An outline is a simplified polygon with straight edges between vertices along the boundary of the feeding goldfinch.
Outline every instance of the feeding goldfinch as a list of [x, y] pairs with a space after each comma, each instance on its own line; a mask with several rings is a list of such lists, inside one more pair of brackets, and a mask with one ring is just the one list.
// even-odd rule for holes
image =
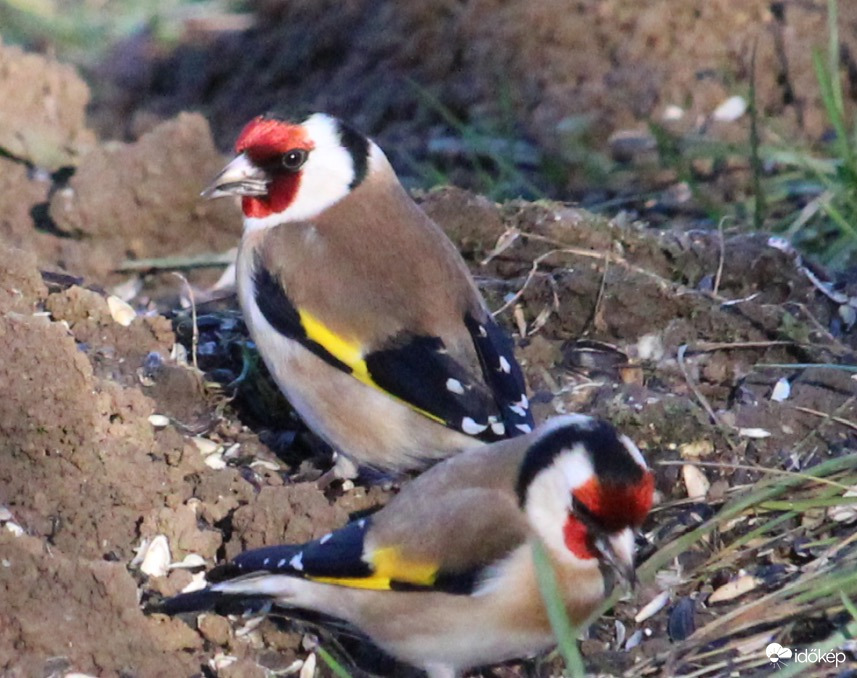
[[354, 625], [394, 657], [425, 670], [431, 678], [448, 678], [465, 669], [538, 653], [555, 643], [538, 589], [532, 552], [533, 539], [541, 539], [554, 569], [568, 614], [573, 623], [583, 622], [603, 600], [612, 585], [612, 573], [633, 582], [635, 544], [633, 530], [641, 524], [652, 506], [654, 479], [636, 445], [606, 422], [577, 414], [555, 418], [528, 435], [465, 451], [434, 466], [409, 484], [381, 510], [320, 539], [301, 545], [272, 546], [250, 551], [209, 573], [210, 588], [165, 600], [158, 609], [171, 614], [202, 609], [235, 609], [235, 603], [269, 601], [278, 608], [302, 608], [335, 617]]
[[236, 143], [237, 156], [202, 194], [207, 197], [241, 196], [245, 225], [237, 262], [238, 297], [252, 338], [277, 383], [305, 422], [335, 448], [360, 464], [394, 472], [417, 468], [471, 446], [529, 432], [533, 424], [521, 371], [515, 359], [511, 340], [493, 320], [459, 253], [440, 228], [410, 199], [380, 148], [344, 123], [324, 114], [313, 114], [298, 125], [273, 116], [258, 116], [243, 129]]

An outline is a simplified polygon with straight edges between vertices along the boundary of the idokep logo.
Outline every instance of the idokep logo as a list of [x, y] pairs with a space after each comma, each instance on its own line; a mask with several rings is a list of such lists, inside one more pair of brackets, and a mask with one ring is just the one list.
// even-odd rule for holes
[[770, 643], [765, 650], [766, 655], [770, 662], [776, 666], [784, 666], [787, 661], [792, 660], [796, 663], [805, 664], [823, 664], [821, 663], [833, 664], [838, 667], [840, 664], [844, 664], [847, 660], [846, 653], [842, 651], [831, 651], [825, 652], [815, 649], [801, 649], [794, 651], [777, 643]]
[[784, 647], [777, 643], [770, 643], [766, 649], [766, 655], [772, 664], [779, 665], [786, 660], [791, 659], [793, 654], [791, 649]]

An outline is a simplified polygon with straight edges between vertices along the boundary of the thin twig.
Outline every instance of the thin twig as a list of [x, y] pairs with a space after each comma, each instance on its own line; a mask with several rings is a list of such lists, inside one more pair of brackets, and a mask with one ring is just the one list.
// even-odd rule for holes
[[[604, 262], [604, 269], [602, 274], [598, 292], [596, 298], [591, 319], [592, 323], [597, 331], [604, 328], [599, 326], [599, 316], [606, 289], [608, 270], [609, 272], [609, 257], [605, 255], [603, 260]], [[585, 334], [586, 328], [585, 331], [580, 334]]]
[[555, 249], [547, 252], [534, 259], [530, 270], [521, 288], [508, 300], [500, 307], [491, 314], [496, 317], [515, 304], [521, 297], [528, 286], [534, 278], [542, 261], [554, 254], [561, 253], [577, 254], [571, 249]]
[[[812, 413], [822, 417], [822, 421], [799, 441], [792, 447], [795, 454], [804, 449], [810, 439], [814, 436], [820, 436], [820, 431], [833, 420], [829, 418], [828, 413], [820, 413], [814, 412]], [[857, 397], [851, 396], [835, 409], [833, 414], [834, 416], [851, 406]]]
[[131, 272], [155, 270], [191, 269], [198, 268], [227, 266], [235, 261], [237, 254], [237, 250], [233, 248], [225, 252], [219, 253], [208, 253], [196, 255], [129, 260], [123, 262], [115, 269], [120, 272]]
[[799, 472], [752, 465], [727, 462], [707, 462], [691, 460], [661, 460], [656, 462], [657, 465], [671, 466], [676, 465], [691, 465], [701, 467], [707, 467], [725, 469], [745, 470], [757, 472], [767, 475], [778, 475], [790, 477], [802, 478], [809, 482], [816, 482], [820, 484], [827, 484], [847, 491], [851, 487], [826, 478]]
[[695, 383], [688, 371], [684, 358], [688, 345], [684, 344], [678, 348], [677, 355], [677, 361], [688, 386], [702, 406], [706, 411], [714, 424], [720, 427], [720, 421], [710, 403]]
[[173, 275], [183, 281], [188, 293], [191, 306], [192, 328], [192, 363], [195, 370], [199, 370], [198, 365], [197, 352], [199, 340], [199, 331], [197, 321], [197, 313], [194, 292], [192, 287], [187, 279], [183, 274], [174, 271]]
[[725, 241], [723, 231], [724, 222], [728, 219], [728, 216], [724, 216], [718, 223], [719, 257], [718, 265], [716, 273], [712, 292], [716, 298], [719, 294], [719, 290], [722, 278], [725, 258]]
[[791, 406], [795, 409], [802, 412], [820, 417], [838, 423], [851, 429], [857, 432], [857, 423], [851, 421], [828, 413], [801, 406]]
[[801, 347], [799, 342], [784, 340], [771, 340], [769, 341], [754, 341], [732, 342], [699, 342], [688, 346], [691, 353], [704, 352], [711, 352], [723, 350], [752, 349], [767, 348], [781, 346]]

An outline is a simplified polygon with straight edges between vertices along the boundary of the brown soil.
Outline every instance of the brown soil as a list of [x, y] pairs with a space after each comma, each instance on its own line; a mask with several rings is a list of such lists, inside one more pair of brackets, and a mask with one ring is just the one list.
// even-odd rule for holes
[[[248, 118], [270, 109], [285, 111], [322, 110], [347, 117], [389, 149], [400, 172], [410, 175], [434, 144], [455, 135], [447, 116], [485, 134], [529, 140], [547, 156], [584, 168], [580, 145], [583, 140], [602, 141], [617, 130], [642, 129], [652, 120], [675, 132], [747, 144], [748, 116], [734, 123], [712, 120], [714, 109], [732, 95], [748, 97], [754, 48], [756, 52], [756, 100], [771, 144], [801, 136], [817, 142], [828, 129], [812, 64], [812, 49], [826, 47], [826, 0], [691, 0], [686, 2], [618, 0], [549, 0], [540, 2], [480, 0], [463, 3], [434, 0], [407, 3], [366, 0], [340, 2], [257, 0], [254, 29], [222, 33], [190, 29], [181, 48], [163, 54], [152, 38], [142, 33], [119, 47], [97, 75], [96, 122], [105, 133], [135, 136], [159, 119], [189, 108], [203, 111], [212, 124], [220, 146], [226, 149]], [[857, 99], [854, 76], [857, 59], [857, 5], [841, 1], [839, 9], [847, 102]], [[547, 182], [537, 174], [532, 179], [550, 194], [564, 196], [584, 177], [576, 173]], [[680, 120], [664, 118], [671, 105], [684, 111]], [[443, 165], [446, 153], [436, 149], [432, 160]], [[454, 165], [446, 168], [454, 178], [473, 179], [456, 171]]]
[[[254, 628], [209, 615], [190, 622], [143, 615], [141, 597], [181, 591], [196, 571], [177, 568], [162, 576], [146, 576], [133, 559], [142, 541], [166, 535], [173, 563], [195, 553], [210, 565], [249, 547], [315, 538], [385, 500], [391, 489], [368, 484], [324, 494], [312, 481], [324, 468], [324, 450], [287, 410], [257, 404], [269, 389], [264, 379], [249, 380], [237, 393], [217, 385], [235, 379], [244, 364], [246, 343], [230, 299], [214, 310], [199, 307], [198, 369], [194, 369], [187, 311], [172, 312], [186, 293], [185, 283], [167, 272], [118, 273], [126, 259], [219, 252], [235, 246], [240, 223], [234, 205], [198, 202], [198, 192], [222, 164], [205, 119], [192, 113], [171, 117], [132, 143], [98, 141], [83, 121], [86, 88], [70, 68], [0, 46], [0, 85], [34, 96], [3, 97], [0, 129], [47, 125], [46, 152], [10, 142], [0, 164], [0, 391], [0, 506], [8, 510], [0, 519], [0, 675], [61, 677], [72, 670], [102, 676], [261, 676], [307, 655], [301, 639], [317, 626], [264, 623]], [[501, 206], [462, 190], [444, 189], [420, 197], [423, 205], [461, 247], [493, 308], [509, 305], [498, 318], [515, 332], [539, 420], [567, 410], [607, 416], [641, 445], [652, 462], [717, 461], [727, 465], [703, 470], [713, 484], [705, 500], [716, 505], [730, 489], [755, 481], [762, 472], [727, 466], [734, 462], [766, 468], [806, 468], [854, 446], [853, 428], [823, 417], [830, 412], [846, 422], [857, 419], [857, 386], [847, 373], [821, 368], [764, 369], [760, 364], [854, 362], [856, 339], [848, 330], [846, 308], [818, 290], [795, 255], [771, 246], [763, 234], [649, 230], [642, 224], [600, 218], [558, 203], [511, 202]], [[492, 83], [498, 67], [506, 71], [536, 136], [570, 112], [600, 109], [610, 125], [636, 120], [665, 102], [686, 101], [686, 88], [671, 78], [686, 45], [695, 45], [718, 75], [705, 80], [688, 109], [703, 113], [728, 92], [755, 36], [760, 34], [760, 59], [775, 73], [774, 35], [785, 36], [796, 90], [808, 73], [799, 33], [786, 29], [767, 3], [711, 3], [692, 23], [690, 3], [636, 11], [627, 2], [576, 3], [574, 11], [522, 10], [523, 3], [473, 3], [453, 12], [446, 3], [392, 5], [357, 1], [346, 10], [357, 23], [356, 53], [335, 57], [347, 36], [321, 3], [265, 3], [263, 10], [300, 36], [298, 18], [313, 24], [316, 38], [295, 59], [259, 28], [259, 52], [241, 56], [244, 69], [268, 54], [272, 102], [299, 83], [302, 100], [336, 111], [353, 107], [364, 126], [405, 136], [393, 121], [413, 118], [413, 104], [367, 95], [389, 69], [441, 83], [445, 104], [472, 111], [472, 83]], [[629, 631], [646, 626], [653, 634], [629, 653], [617, 653], [605, 638], [614, 620], [602, 622], [584, 646], [587, 659], [605, 673], [619, 673], [635, 661], [669, 651], [667, 608], [641, 626], [632, 617], [656, 590], [649, 582], [614, 613]], [[199, 76], [222, 140], [258, 108], [259, 98], [240, 105], [239, 93], [266, 80], [253, 77], [221, 83], [214, 72], [236, 62], [227, 57]], [[687, 498], [678, 465], [656, 465], [661, 503]], [[107, 298], [125, 294], [139, 313], [127, 327], [116, 322]], [[822, 26], [816, 3], [785, 3], [788, 17], [808, 15], [800, 30]], [[415, 37], [404, 51], [383, 41], [390, 25]], [[753, 554], [722, 571], [722, 577], [769, 564]], [[659, 543], [669, 522], [662, 511], [646, 525], [649, 538]], [[759, 82], [767, 106], [782, 105], [782, 85]], [[772, 402], [771, 389], [783, 375], [791, 380], [791, 398]], [[677, 586], [682, 596], [705, 597], [712, 588], [686, 581]], [[199, 296], [217, 272], [191, 274]], [[75, 173], [34, 171], [32, 164], [49, 170], [74, 161]], [[161, 110], [184, 106], [192, 96], [185, 91]], [[528, 48], [527, 36], [537, 35], [550, 49]], [[640, 111], [620, 109], [620, 100], [640, 101]], [[118, 114], [141, 110], [132, 96]], [[9, 100], [30, 101], [26, 110], [15, 112]], [[841, 3], [846, 21], [855, 21], [850, 5]], [[655, 25], [666, 13], [673, 29]], [[650, 58], [628, 71], [644, 51]], [[502, 675], [522, 675], [517, 664]]]

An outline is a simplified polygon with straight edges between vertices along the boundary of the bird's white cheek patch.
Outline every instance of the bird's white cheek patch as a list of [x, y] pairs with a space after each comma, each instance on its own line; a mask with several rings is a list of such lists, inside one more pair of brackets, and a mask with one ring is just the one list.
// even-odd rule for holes
[[285, 216], [286, 212], [270, 214], [265, 217], [244, 217], [244, 229], [246, 233], [262, 230], [280, 225], [288, 220]]

